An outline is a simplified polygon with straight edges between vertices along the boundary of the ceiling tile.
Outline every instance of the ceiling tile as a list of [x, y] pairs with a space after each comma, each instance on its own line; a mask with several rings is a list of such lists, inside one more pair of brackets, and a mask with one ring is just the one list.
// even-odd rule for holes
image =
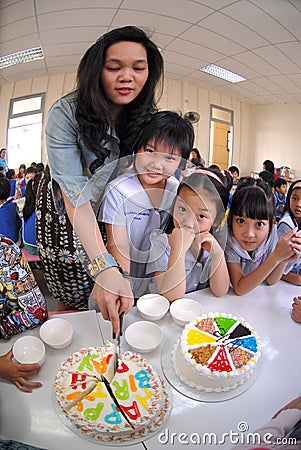
[[116, 27], [123, 26], [126, 24], [130, 24], [135, 25], [139, 27], [146, 28], [150, 31], [154, 31], [167, 34], [172, 36], [176, 36], [186, 30], [190, 25], [189, 23], [176, 19], [164, 16], [149, 13], [149, 12], [132, 11], [124, 10], [118, 10], [112, 22], [112, 27]]
[[289, 58], [281, 51], [277, 47], [271, 46], [263, 47], [252, 51], [259, 56], [272, 65], [275, 64], [278, 70], [283, 73], [293, 73], [297, 72], [300, 68]]
[[[270, 42], [280, 42], [292, 39], [292, 35], [276, 20], [259, 7], [246, 0], [242, 0], [237, 9], [237, 4], [235, 3], [223, 9], [223, 13], [243, 24]], [[267, 2], [264, 0], [260, 2], [264, 6]], [[272, 1], [268, 2], [272, 5]]]
[[229, 39], [239, 43], [239, 44], [247, 49], [251, 49], [267, 44], [267, 41], [257, 33], [251, 30], [246, 26], [221, 13], [215, 13], [210, 16], [199, 23], [199, 25]]
[[110, 9], [103, 8], [99, 9], [85, 9], [69, 10], [57, 12], [53, 12], [40, 15], [38, 20], [39, 30], [42, 31], [53, 29], [66, 28], [68, 23], [72, 23], [73, 27], [96, 26], [104, 26], [111, 21], [114, 15], [115, 9]]
[[[291, 34], [292, 34], [299, 39], [301, 39], [301, 4], [300, 0], [289, 0], [291, 1], [275, 0], [272, 1], [268, 0], [252, 0], [252, 3], [254, 3], [260, 8], [266, 12], [272, 17], [280, 24]], [[271, 27], [273, 28], [273, 24]]]
[[238, 43], [224, 37], [219, 34], [201, 27], [199, 26], [193, 26], [190, 28], [181, 35], [181, 38], [210, 48], [223, 53], [227, 55], [233, 55], [241, 52], [245, 49]]
[[211, 8], [202, 4], [198, 4], [189, 0], [173, 1], [175, 0], [154, 0], [150, 1], [132, 0], [124, 0], [121, 5], [120, 9], [125, 10], [144, 11], [153, 14], [158, 14], [169, 18], [173, 18], [191, 23], [195, 23], [215, 11]]

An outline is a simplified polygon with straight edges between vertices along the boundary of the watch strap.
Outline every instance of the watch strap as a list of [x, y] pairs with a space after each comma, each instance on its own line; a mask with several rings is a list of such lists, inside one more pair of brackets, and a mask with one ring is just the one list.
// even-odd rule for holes
[[100, 273], [107, 269], [113, 267], [117, 267], [121, 272], [121, 268], [111, 254], [107, 253], [104, 253], [94, 258], [88, 265], [88, 270], [90, 274], [93, 278], [96, 278], [99, 274]]

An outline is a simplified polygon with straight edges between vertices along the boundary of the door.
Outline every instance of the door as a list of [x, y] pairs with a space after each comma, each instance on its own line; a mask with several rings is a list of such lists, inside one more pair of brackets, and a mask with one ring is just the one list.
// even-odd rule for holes
[[214, 126], [213, 139], [213, 144], [212, 163], [218, 166], [222, 170], [227, 170], [229, 166], [229, 152], [228, 143], [230, 131], [230, 126], [222, 123], [213, 122]]

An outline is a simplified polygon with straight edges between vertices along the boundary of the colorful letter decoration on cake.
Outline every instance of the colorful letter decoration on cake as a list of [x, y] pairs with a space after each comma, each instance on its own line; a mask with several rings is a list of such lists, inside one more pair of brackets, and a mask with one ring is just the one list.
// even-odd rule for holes
[[56, 397], [61, 409], [67, 420], [84, 433], [88, 432], [103, 433], [114, 433], [114, 436], [132, 432], [131, 425], [138, 431], [143, 429], [157, 420], [162, 408], [162, 384], [158, 376], [140, 355], [129, 352], [124, 352], [111, 384], [106, 375], [110, 373], [114, 362], [114, 348], [112, 344], [107, 344], [101, 347], [93, 347], [80, 350], [69, 357], [62, 365], [56, 377], [55, 384]]

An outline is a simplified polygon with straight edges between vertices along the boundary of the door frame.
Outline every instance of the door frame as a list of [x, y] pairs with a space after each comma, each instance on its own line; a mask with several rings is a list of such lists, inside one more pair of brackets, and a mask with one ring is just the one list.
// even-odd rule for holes
[[214, 137], [214, 122], [221, 123], [230, 126], [230, 131], [228, 137], [228, 167], [232, 165], [233, 145], [233, 120], [234, 114], [233, 110], [221, 107], [216, 105], [210, 104], [210, 121], [209, 128], [210, 132], [209, 141], [209, 165], [213, 164], [212, 157], [213, 157]]

